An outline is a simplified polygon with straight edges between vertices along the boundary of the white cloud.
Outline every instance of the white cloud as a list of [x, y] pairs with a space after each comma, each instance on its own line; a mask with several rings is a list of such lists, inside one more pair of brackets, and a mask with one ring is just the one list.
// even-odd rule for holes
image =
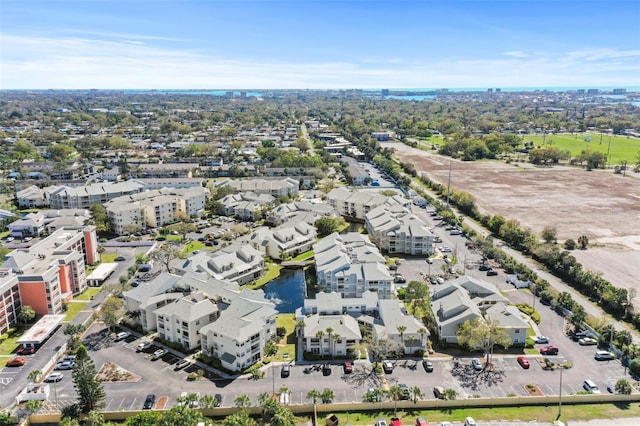
[[638, 59], [640, 51], [634, 50], [598, 49], [568, 52], [562, 55], [525, 54], [521, 52], [505, 52], [507, 57], [469, 60], [458, 60], [443, 58], [410, 64], [398, 58], [376, 58], [358, 63], [352, 62], [294, 62], [295, 58], [283, 60], [257, 61], [245, 58], [231, 58], [189, 50], [167, 47], [151, 36], [143, 37], [128, 35], [107, 40], [82, 37], [52, 38], [25, 37], [2, 34], [2, 78], [0, 88], [6, 89], [43, 88], [177, 88], [329, 88], [352, 87], [482, 87], [583, 86], [640, 85]]

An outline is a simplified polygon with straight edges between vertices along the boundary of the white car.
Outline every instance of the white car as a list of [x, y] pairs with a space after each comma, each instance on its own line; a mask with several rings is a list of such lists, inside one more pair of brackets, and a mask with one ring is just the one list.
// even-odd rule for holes
[[533, 341], [537, 344], [548, 344], [549, 342], [549, 338], [545, 336], [532, 336]]
[[464, 426], [477, 426], [477, 424], [475, 420], [471, 417], [468, 417], [465, 419]]
[[136, 348], [136, 352], [141, 352], [145, 350], [146, 350], [152, 346], [152, 342], [144, 342], [139, 344], [138, 344]]
[[45, 382], [58, 382], [62, 380], [64, 376], [63, 373], [57, 372], [53, 372], [55, 373], [51, 373], [45, 380]]
[[115, 340], [116, 341], [120, 341], [125, 339], [129, 337], [130, 335], [130, 333], [126, 332], [120, 332], [116, 335]]

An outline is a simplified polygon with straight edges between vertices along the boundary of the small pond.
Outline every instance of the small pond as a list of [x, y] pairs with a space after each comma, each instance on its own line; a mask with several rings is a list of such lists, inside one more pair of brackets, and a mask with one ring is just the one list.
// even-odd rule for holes
[[290, 269], [282, 269], [279, 277], [273, 280], [264, 287], [265, 297], [276, 304], [276, 310], [280, 313], [294, 313], [297, 308], [303, 306], [306, 292], [305, 276], [303, 270], [299, 269], [294, 270]]

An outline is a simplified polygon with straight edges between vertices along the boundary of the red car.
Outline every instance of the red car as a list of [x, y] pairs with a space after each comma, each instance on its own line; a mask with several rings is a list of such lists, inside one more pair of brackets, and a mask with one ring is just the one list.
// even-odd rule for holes
[[26, 355], [33, 354], [36, 352], [36, 348], [34, 347], [21, 347], [17, 352], [18, 355]]
[[349, 374], [352, 373], [353, 369], [353, 366], [351, 362], [345, 362], [343, 365], [343, 370], [345, 374]]
[[559, 353], [559, 350], [557, 346], [545, 346], [541, 348], [540, 349], [540, 353], [544, 355], [555, 355]]
[[25, 358], [21, 357], [14, 357], [6, 362], [6, 366], [13, 367], [23, 366], [26, 362]]
[[390, 419], [391, 423], [391, 426], [402, 426], [402, 424], [399, 418], [395, 417], [394, 417]]
[[530, 363], [528, 359], [524, 356], [519, 356], [517, 357], [517, 361], [521, 366], [521, 367], [525, 369], [529, 369], [530, 367]]
[[428, 423], [424, 417], [420, 417], [416, 419], [416, 425], [414, 426], [428, 426]]

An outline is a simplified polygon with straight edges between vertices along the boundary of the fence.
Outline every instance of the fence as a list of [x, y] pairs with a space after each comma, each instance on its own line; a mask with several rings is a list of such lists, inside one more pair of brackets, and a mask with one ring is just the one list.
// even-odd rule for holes
[[[367, 411], [392, 411], [396, 405], [398, 409], [424, 410], [435, 409], [482, 408], [516, 406], [558, 406], [558, 396], [542, 396], [540, 397], [474, 398], [458, 400], [425, 400], [414, 403], [410, 401], [371, 403], [347, 403], [317, 404], [318, 417], [323, 417], [328, 413]], [[612, 394], [568, 395], [562, 397], [562, 405], [581, 404], [614, 403], [625, 403], [640, 402], [640, 393], [628, 395]], [[37, 424], [56, 423], [60, 421], [61, 414], [36, 414], [29, 417], [28, 425]], [[236, 412], [239, 408], [229, 407], [206, 409], [200, 410], [205, 417], [225, 417]], [[141, 411], [117, 411], [113, 412], [102, 412], [106, 421], [122, 421], [140, 412]], [[286, 406], [295, 414], [314, 414], [314, 404]], [[250, 414], [257, 415], [262, 414], [262, 407], [250, 407], [246, 409]]]

